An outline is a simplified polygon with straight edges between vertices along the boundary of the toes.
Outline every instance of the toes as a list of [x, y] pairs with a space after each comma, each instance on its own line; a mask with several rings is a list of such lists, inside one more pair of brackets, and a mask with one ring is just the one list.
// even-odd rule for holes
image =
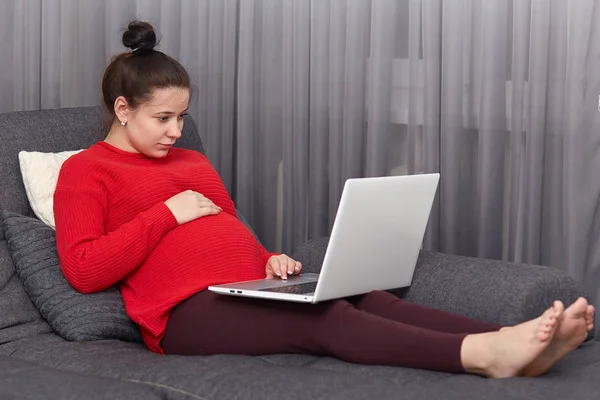
[[564, 303], [562, 301], [556, 300], [553, 304], [554, 309], [558, 311], [563, 310], [564, 310]]
[[575, 303], [579, 309], [583, 309], [585, 312], [587, 309], [589, 304], [587, 300], [583, 297], [581, 297], [577, 299]]
[[582, 297], [580, 297], [572, 304], [565, 310], [565, 313], [569, 314], [569, 316], [574, 317], [580, 317], [584, 314], [585, 314], [588, 308], [588, 304], [586, 299]]
[[543, 315], [545, 317], [556, 316], [560, 309], [560, 302], [557, 301], [553, 303], [553, 305], [546, 310]]
[[561, 312], [560, 312], [553, 307], [550, 312], [547, 318], [547, 321], [551, 322], [553, 324], [557, 321], [561, 314]]
[[558, 324], [557, 319], [557, 310], [560, 310], [560, 306], [554, 305], [546, 310], [540, 319], [538, 331], [538, 338], [543, 342], [547, 341], [552, 338]]
[[553, 303], [553, 307], [554, 313], [557, 318], [563, 313], [565, 309], [564, 304], [560, 301], [556, 301]]
[[594, 315], [594, 306], [590, 305], [588, 305], [586, 312], [586, 318], [588, 321], [589, 322], [593, 321]]
[[541, 327], [551, 329], [552, 327], [556, 322], [558, 317], [557, 312], [556, 306], [554, 306], [549, 308], [542, 314], [541, 323]]
[[550, 336], [550, 331], [540, 331], [538, 335], [540, 341], [543, 342], [547, 341], [549, 340], [551, 335]]
[[549, 333], [551, 330], [552, 326], [549, 324], [543, 324], [541, 327], [541, 332], [545, 333]]

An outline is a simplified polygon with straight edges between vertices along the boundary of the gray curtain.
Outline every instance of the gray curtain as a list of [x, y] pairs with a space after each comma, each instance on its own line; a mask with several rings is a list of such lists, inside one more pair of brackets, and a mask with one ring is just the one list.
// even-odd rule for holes
[[[422, 2], [423, 34], [434, 25], [428, 20], [440, 21], [442, 28], [424, 42], [424, 61], [438, 64], [440, 73], [439, 95], [440, 125], [439, 156], [442, 176], [438, 243], [435, 247], [441, 251], [547, 265], [563, 269], [585, 285], [590, 295], [600, 304], [600, 245], [598, 208], [600, 184], [596, 177], [600, 174], [599, 132], [600, 58], [600, 2], [592, 0], [572, 1], [485, 1]], [[425, 79], [425, 92], [432, 81]]]
[[346, 177], [441, 172], [442, 179], [425, 242], [425, 248], [451, 253], [548, 265], [564, 270], [586, 286], [588, 292], [600, 308], [600, 216], [597, 212], [600, 194], [600, 109], [600, 0], [449, 0], [333, 0], [293, 1], [241, 1], [238, 56], [236, 178], [235, 188], [239, 207], [250, 215], [267, 244], [288, 251], [305, 239], [328, 234]]
[[182, 62], [188, 70], [196, 87], [190, 112], [195, 118], [205, 141], [205, 145], [216, 167], [223, 172], [229, 188], [232, 184], [234, 108], [238, 0], [0, 0], [0, 54], [2, 66], [0, 70], [0, 112], [29, 109], [71, 107], [101, 104], [100, 82], [105, 69], [114, 54], [128, 50], [121, 45], [121, 36], [128, 22], [136, 17], [153, 23], [161, 38], [158, 48]]
[[241, 209], [269, 249], [289, 252], [305, 239], [329, 234], [346, 177], [441, 172], [442, 178], [424, 246], [443, 252], [547, 265], [565, 270], [584, 285], [600, 307], [600, 218], [598, 214], [600, 162], [600, 0], [180, 0], [119, 0], [101, 2], [93, 0], [3, 0], [0, 16], [0, 51], [3, 67], [0, 71], [0, 111], [100, 104], [99, 79], [112, 54], [120, 51], [120, 29], [134, 16], [152, 21], [164, 37], [159, 48], [184, 62], [198, 86], [192, 109], [211, 158]]

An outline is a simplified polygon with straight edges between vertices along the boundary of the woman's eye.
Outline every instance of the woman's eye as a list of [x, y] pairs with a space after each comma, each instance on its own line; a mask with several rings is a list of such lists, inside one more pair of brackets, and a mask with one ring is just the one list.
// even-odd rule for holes
[[182, 114], [179, 116], [179, 119], [184, 119], [184, 117], [188, 114], [186, 113]]

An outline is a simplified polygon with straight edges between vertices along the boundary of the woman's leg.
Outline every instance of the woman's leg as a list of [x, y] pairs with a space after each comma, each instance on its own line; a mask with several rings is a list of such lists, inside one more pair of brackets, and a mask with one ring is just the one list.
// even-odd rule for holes
[[[204, 290], [183, 302], [172, 311], [161, 346], [167, 354], [187, 354], [191, 355], [230, 354], [258, 355], [284, 353], [300, 353], [332, 356], [354, 363], [400, 366], [458, 373], [469, 372], [491, 377], [511, 377], [523, 373], [524, 368], [533, 366], [535, 371], [545, 370], [569, 352], [565, 344], [558, 343], [549, 356], [543, 356], [557, 328], [557, 320], [563, 311], [555, 306], [549, 309], [540, 317], [497, 332], [473, 334], [438, 332], [401, 323], [360, 310], [345, 300], [335, 300], [314, 305], [220, 296]], [[583, 314], [587, 305], [583, 298], [578, 306], [571, 306], [573, 313]], [[581, 327], [585, 337], [585, 322]]]
[[172, 311], [161, 345], [166, 354], [187, 354], [191, 355], [230, 354], [258, 355], [288, 353], [298, 353], [333, 356], [349, 362], [365, 364], [390, 365], [459, 373], [465, 372], [461, 360], [461, 346], [466, 333], [442, 333], [404, 324], [359, 310], [345, 300], [337, 300], [312, 305], [296, 303], [222, 296], [204, 290], [184, 301]]
[[490, 324], [458, 315], [435, 309], [422, 306], [402, 300], [390, 293], [383, 291], [374, 291], [367, 294], [351, 298], [349, 301], [359, 309], [378, 316], [407, 324], [441, 332], [450, 333], [468, 333], [472, 334], [497, 331], [503, 327], [500, 325]]

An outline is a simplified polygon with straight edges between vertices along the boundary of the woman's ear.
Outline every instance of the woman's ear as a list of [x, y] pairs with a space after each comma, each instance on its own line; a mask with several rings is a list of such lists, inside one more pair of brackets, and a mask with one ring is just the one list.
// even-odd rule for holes
[[114, 111], [117, 118], [121, 123], [127, 123], [127, 121], [128, 115], [130, 111], [127, 101], [123, 96], [119, 96], [115, 101], [114, 106]]

